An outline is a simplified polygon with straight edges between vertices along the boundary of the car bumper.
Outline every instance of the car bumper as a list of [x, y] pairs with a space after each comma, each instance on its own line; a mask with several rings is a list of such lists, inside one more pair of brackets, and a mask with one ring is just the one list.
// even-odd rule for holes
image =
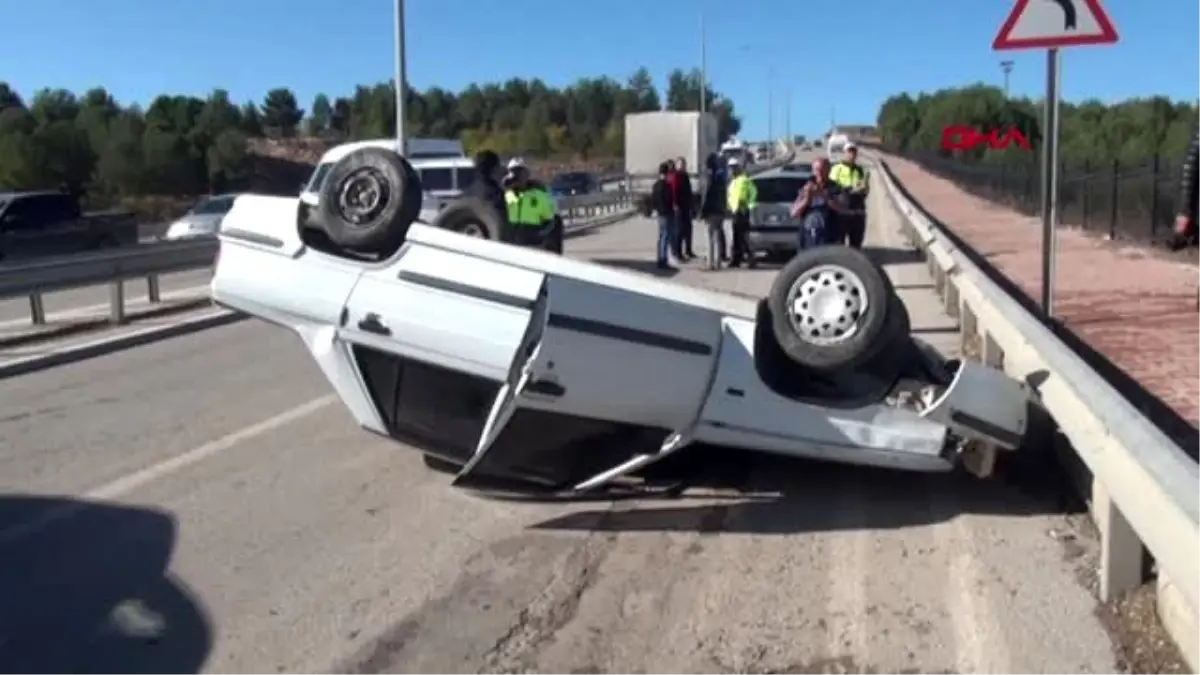
[[796, 250], [797, 246], [797, 230], [795, 226], [789, 226], [773, 227], [752, 227], [749, 232], [748, 239], [751, 250], [776, 251]]

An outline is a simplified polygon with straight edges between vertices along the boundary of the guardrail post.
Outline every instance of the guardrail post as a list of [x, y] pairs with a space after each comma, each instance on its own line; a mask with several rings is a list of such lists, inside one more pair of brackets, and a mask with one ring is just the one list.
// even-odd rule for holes
[[1101, 551], [1098, 574], [1099, 578], [1099, 593], [1102, 601], [1107, 602], [1124, 592], [1137, 587], [1143, 582], [1143, 546], [1138, 536], [1100, 481], [1092, 479], [1092, 511], [1100, 536]]
[[157, 303], [161, 301], [161, 297], [159, 279], [158, 275], [150, 275], [147, 279], [147, 290], [149, 303]]
[[110, 284], [110, 321], [114, 324], [125, 324], [124, 286], [122, 281], [117, 281]]
[[972, 347], [972, 343], [976, 339], [978, 328], [977, 318], [969, 305], [964, 303], [961, 307], [960, 335], [961, 339], [960, 348], [964, 356], [968, 355], [968, 350]]
[[960, 297], [957, 285], [952, 279], [947, 278], [943, 297], [945, 310], [948, 316], [956, 319], [960, 318]]
[[43, 298], [40, 293], [34, 293], [29, 296], [29, 300], [32, 323], [35, 325], [44, 325], [46, 322], [46, 318]]

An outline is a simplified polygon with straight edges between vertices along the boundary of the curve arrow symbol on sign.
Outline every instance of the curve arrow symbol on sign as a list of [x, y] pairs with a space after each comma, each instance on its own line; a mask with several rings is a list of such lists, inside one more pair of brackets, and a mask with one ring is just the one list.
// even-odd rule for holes
[[1070, 30], [1072, 31], [1077, 29], [1077, 12], [1073, 0], [1050, 0], [1059, 5], [1063, 12], [1064, 16], [1064, 30]]

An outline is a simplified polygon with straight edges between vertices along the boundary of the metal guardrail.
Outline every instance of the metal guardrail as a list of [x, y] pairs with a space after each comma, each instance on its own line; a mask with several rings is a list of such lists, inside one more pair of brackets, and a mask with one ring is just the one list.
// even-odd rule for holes
[[[215, 238], [182, 240], [150, 242], [123, 248], [64, 256], [49, 257], [0, 267], [0, 299], [28, 296], [32, 326], [45, 325], [47, 320], [43, 297], [47, 293], [105, 284], [109, 285], [110, 323], [121, 324], [126, 322], [125, 281], [146, 279], [148, 300], [153, 304], [161, 301], [159, 275], [201, 269], [213, 266], [219, 243]], [[606, 219], [617, 219], [631, 212], [635, 195], [627, 192], [601, 192], [560, 198], [557, 203], [566, 228], [595, 224]]]
[[[1145, 576], [1142, 547], [1149, 550], [1159, 568], [1159, 606], [1186, 604], [1179, 620], [1188, 626], [1168, 628], [1194, 666], [1197, 612], [1200, 589], [1200, 477], [1197, 464], [1037, 318], [1006, 293], [963, 253], [899, 188], [885, 161], [875, 160], [882, 170], [877, 172], [894, 204], [904, 217], [910, 238], [924, 251], [947, 312], [961, 320], [964, 337], [977, 333], [982, 345], [984, 361], [1030, 383], [1090, 474], [1091, 510], [1101, 535], [1099, 580], [1101, 599], [1106, 601], [1141, 584]], [[1165, 589], [1182, 596], [1164, 599]]]

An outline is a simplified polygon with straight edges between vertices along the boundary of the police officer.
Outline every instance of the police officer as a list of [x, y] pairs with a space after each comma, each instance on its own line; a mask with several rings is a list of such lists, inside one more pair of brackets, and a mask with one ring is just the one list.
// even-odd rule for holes
[[1175, 238], [1171, 240], [1171, 250], [1177, 251], [1196, 242], [1196, 211], [1200, 211], [1200, 122], [1192, 132], [1192, 142], [1188, 143], [1187, 154], [1183, 156], [1183, 171], [1180, 177], [1180, 212], [1175, 217]]
[[730, 158], [728, 167], [733, 176], [728, 185], [727, 194], [727, 205], [732, 221], [732, 250], [730, 267], [740, 267], [744, 257], [750, 269], [756, 267], [754, 255], [749, 246], [750, 211], [755, 207], [757, 199], [757, 190], [755, 184], [745, 174], [744, 168], [736, 158]]
[[868, 191], [865, 170], [857, 162], [858, 150], [855, 144], [847, 142], [844, 147], [842, 159], [830, 169], [829, 178], [831, 182], [838, 186], [846, 197], [845, 207], [837, 212], [832, 224], [834, 228], [833, 237], [835, 243], [846, 243], [855, 248], [862, 249], [866, 227], [866, 198]]
[[528, 167], [518, 157], [508, 164], [509, 171], [505, 181], [507, 188], [505, 195], [510, 233], [508, 238], [511, 243], [521, 246], [542, 247], [545, 235], [554, 224], [555, 210], [553, 198], [545, 188], [531, 181]]

